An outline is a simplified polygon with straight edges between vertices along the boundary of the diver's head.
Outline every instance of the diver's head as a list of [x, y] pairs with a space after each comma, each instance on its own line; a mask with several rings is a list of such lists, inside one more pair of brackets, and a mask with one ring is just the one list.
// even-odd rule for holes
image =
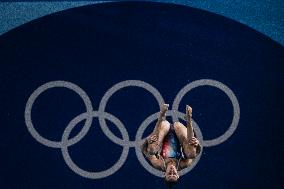
[[165, 172], [165, 181], [169, 188], [172, 188], [173, 185], [176, 184], [179, 178], [179, 175], [176, 167], [174, 162], [169, 162], [167, 165]]

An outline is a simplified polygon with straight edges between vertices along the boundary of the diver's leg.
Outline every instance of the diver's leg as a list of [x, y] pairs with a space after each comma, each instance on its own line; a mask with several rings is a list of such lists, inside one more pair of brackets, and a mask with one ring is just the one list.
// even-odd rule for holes
[[166, 121], [166, 113], [168, 109], [169, 105], [167, 104], [163, 104], [161, 107], [160, 113], [159, 113], [158, 117], [158, 121], [157, 121], [153, 132], [157, 132], [159, 129], [161, 122]]
[[157, 138], [158, 143], [162, 143], [165, 137], [169, 131], [170, 127], [170, 123], [166, 120], [163, 121], [158, 124], [160, 125], [157, 125], [155, 129], [151, 135], [150, 136], [155, 135], [159, 138]]
[[193, 129], [192, 120], [192, 109], [191, 107], [187, 105], [186, 108], [186, 112], [187, 128], [187, 139], [190, 144], [194, 146], [198, 154], [199, 152], [200, 154], [201, 146], [199, 140], [194, 136], [195, 134]]
[[174, 125], [175, 132], [179, 141], [182, 146], [184, 154], [186, 158], [192, 159], [196, 157], [196, 146], [191, 143], [194, 138], [194, 134], [193, 130], [191, 117], [192, 115], [192, 111], [191, 107], [187, 106], [186, 112], [187, 120], [187, 127], [185, 127], [182, 123], [178, 122], [175, 122]]
[[188, 128], [186, 128], [183, 124], [179, 122], [175, 122], [174, 125], [175, 132], [180, 143], [183, 149], [184, 154], [186, 158], [192, 159], [196, 157], [196, 148], [192, 145], [190, 143], [187, 136], [188, 136]]
[[158, 142], [160, 142], [161, 143], [168, 132], [170, 128], [170, 124], [166, 119], [166, 113], [168, 109], [169, 105], [167, 104], [163, 104], [161, 108], [160, 115], [159, 113], [158, 120], [152, 133], [153, 134], [157, 135], [158, 137]]
[[186, 108], [186, 114], [187, 130], [187, 139], [189, 140], [193, 138], [194, 136], [193, 128], [192, 123], [192, 109], [191, 107], [187, 105]]
[[169, 131], [170, 127], [170, 123], [166, 120], [166, 113], [168, 109], [168, 104], [164, 104], [161, 108], [160, 114], [159, 115], [158, 120], [152, 133], [146, 138], [148, 145], [147, 149], [148, 153], [153, 154], [157, 154], [160, 149], [164, 138]]

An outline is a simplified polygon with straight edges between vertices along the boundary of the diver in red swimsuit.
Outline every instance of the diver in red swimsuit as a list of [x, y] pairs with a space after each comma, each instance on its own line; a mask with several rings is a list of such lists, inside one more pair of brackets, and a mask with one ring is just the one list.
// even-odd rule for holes
[[166, 120], [166, 113], [168, 109], [169, 105], [165, 103], [161, 108], [160, 114], [154, 130], [146, 139], [144, 143], [141, 147], [143, 153], [154, 167], [157, 169], [165, 172], [165, 180], [169, 187], [170, 187], [178, 181], [179, 176], [178, 171], [190, 166], [196, 157], [200, 153], [201, 147], [199, 141], [194, 136], [191, 117], [192, 117], [192, 109], [190, 106], [186, 106], [186, 114], [187, 128], [182, 123], [178, 122], [171, 124]]

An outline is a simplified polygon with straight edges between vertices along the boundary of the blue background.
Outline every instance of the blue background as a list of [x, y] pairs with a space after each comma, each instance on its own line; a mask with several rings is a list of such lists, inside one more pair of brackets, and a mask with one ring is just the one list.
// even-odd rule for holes
[[[268, 36], [283, 45], [284, 43], [284, 0], [227, 0], [223, 1], [217, 0], [143, 0], [146, 1], [165, 2], [183, 5], [201, 9], [218, 14], [237, 21], [250, 27]], [[0, 4], [0, 35], [14, 28], [37, 18], [56, 12], [74, 7], [105, 2], [110, 2], [112, 1], [86, 0], [70, 0], [66, 1], [54, 0], [12, 0], [3, 0]]]
[[[217, 146], [204, 149], [201, 159], [193, 171], [182, 177], [176, 188], [281, 188], [283, 177], [281, 173], [283, 153], [282, 141], [283, 133], [283, 47], [265, 36], [241, 24], [218, 15], [192, 8], [175, 5], [152, 3], [129, 3], [102, 4], [77, 8], [53, 14], [31, 22], [0, 36], [1, 88], [1, 114], [3, 118], [1, 126], [1, 149], [2, 153], [1, 184], [8, 188], [114, 188], [165, 188], [163, 180], [148, 173], [139, 163], [132, 148], [127, 161], [118, 172], [104, 179], [96, 180], [85, 179], [71, 171], [64, 162], [60, 150], [48, 148], [36, 142], [27, 131], [24, 120], [24, 108], [28, 98], [37, 87], [49, 81], [62, 80], [73, 82], [85, 90], [90, 97], [96, 110], [102, 96], [110, 87], [119, 82], [130, 79], [142, 80], [156, 87], [170, 105], [181, 87], [192, 81], [207, 78], [221, 81], [233, 90], [240, 102], [241, 116], [238, 128], [231, 138]], [[63, 131], [70, 120], [85, 110], [80, 98], [75, 94], [66, 89], [51, 89], [40, 96], [36, 102], [32, 113], [34, 124], [39, 132], [45, 137], [55, 140], [60, 140]], [[193, 108], [193, 115], [201, 130], [205, 139], [212, 139], [224, 133], [230, 124], [233, 112], [229, 99], [220, 91], [214, 88], [204, 87], [194, 90], [182, 100], [180, 111], [184, 111], [185, 105], [190, 104]], [[133, 140], [139, 126], [145, 118], [159, 110], [157, 103], [151, 95], [139, 88], [128, 88], [116, 93], [109, 102], [106, 110], [120, 119], [124, 124]], [[70, 148], [71, 156], [78, 165], [87, 170], [103, 170], [115, 163], [121, 153], [121, 147], [114, 144], [103, 135], [95, 118], [92, 128], [83, 140]], [[120, 137], [115, 127], [109, 123], [111, 129]], [[150, 127], [145, 134], [150, 132]]]

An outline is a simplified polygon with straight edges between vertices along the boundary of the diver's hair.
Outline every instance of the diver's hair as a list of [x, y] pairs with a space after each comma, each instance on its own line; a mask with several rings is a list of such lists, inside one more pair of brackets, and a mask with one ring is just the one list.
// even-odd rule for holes
[[175, 184], [177, 184], [177, 181], [166, 181], [165, 179], [165, 184], [167, 185], [168, 189], [172, 189]]

